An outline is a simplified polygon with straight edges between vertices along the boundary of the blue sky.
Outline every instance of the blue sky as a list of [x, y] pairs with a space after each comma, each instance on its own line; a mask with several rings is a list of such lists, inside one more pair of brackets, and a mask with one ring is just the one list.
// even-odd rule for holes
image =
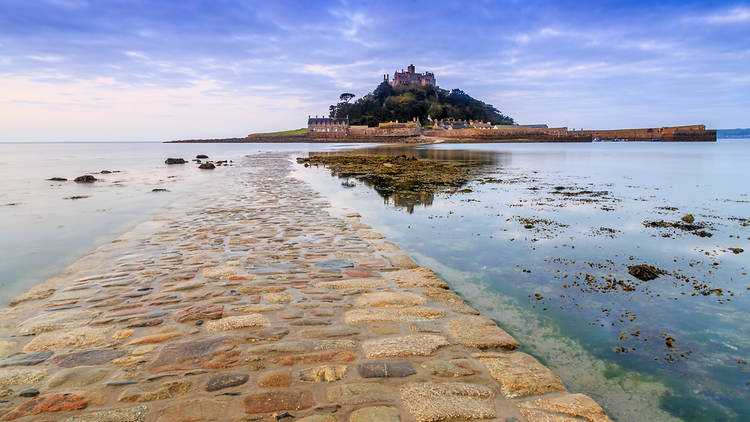
[[714, 128], [750, 127], [750, 2], [696, 1], [392, 1], [323, 1], [141, 0], [0, 0], [0, 141], [29, 140], [157, 140], [196, 137], [229, 137], [305, 126], [307, 114], [324, 114], [342, 91], [365, 95], [382, 80], [382, 75], [415, 63], [418, 71], [433, 70], [441, 88], [458, 88], [495, 106], [521, 123], [542, 123], [573, 128], [620, 128], [702, 123]]

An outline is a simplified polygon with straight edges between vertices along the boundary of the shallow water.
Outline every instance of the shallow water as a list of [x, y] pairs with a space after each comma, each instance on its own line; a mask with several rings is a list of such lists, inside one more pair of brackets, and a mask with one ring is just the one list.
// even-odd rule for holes
[[[204, 153], [214, 160], [237, 160], [244, 155], [261, 151], [291, 151], [324, 150], [356, 146], [352, 144], [325, 145], [301, 144], [176, 144], [150, 143], [67, 143], [0, 143], [0, 254], [0, 305], [5, 305], [14, 297], [57, 273], [96, 247], [112, 240], [184, 195], [207, 179], [220, 175], [222, 168], [211, 171], [197, 169], [197, 164], [164, 165], [166, 157], [181, 157], [187, 160]], [[76, 176], [91, 174], [101, 180], [92, 184], [79, 184], [72, 181]], [[66, 177], [68, 182], [47, 181], [53, 177]], [[152, 192], [153, 189], [167, 189], [167, 192]], [[101, 174], [102, 170], [116, 171], [109, 174]]]
[[[377, 149], [374, 154], [409, 154], [448, 160], [469, 160], [485, 167], [485, 179], [469, 184], [471, 193], [414, 198], [382, 197], [360, 183], [349, 189], [323, 169], [301, 169], [296, 173], [327, 195], [335, 207], [356, 209], [364, 220], [442, 276], [477, 309], [493, 318], [520, 340], [524, 347], [559, 373], [571, 390], [590, 393], [618, 420], [741, 421], [750, 416], [750, 341], [748, 255], [750, 251], [750, 193], [749, 142], [725, 140], [715, 144], [504, 144], [436, 145], [417, 149]], [[628, 266], [647, 263], [665, 272], [652, 281], [641, 281], [628, 274]], [[672, 224], [688, 213], [694, 216], [697, 229], [647, 227], [644, 223], [664, 221]], [[745, 252], [735, 254], [728, 248], [743, 248]]]

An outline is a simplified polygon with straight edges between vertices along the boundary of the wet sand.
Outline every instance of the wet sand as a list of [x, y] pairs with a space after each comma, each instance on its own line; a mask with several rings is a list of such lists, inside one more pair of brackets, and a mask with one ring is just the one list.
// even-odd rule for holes
[[287, 154], [252, 155], [235, 167], [215, 170], [215, 178], [153, 219], [84, 257], [60, 274], [13, 300], [3, 312], [0, 342], [0, 420], [121, 421], [232, 421], [293, 419], [304, 421], [429, 421], [452, 420], [539, 421], [609, 421], [601, 408], [587, 396], [568, 392], [558, 377], [528, 354], [517, 351], [518, 343], [488, 318], [480, 316], [429, 269], [419, 267], [395, 245], [373, 231], [353, 213], [337, 219], [326, 211], [330, 205], [305, 182], [290, 177], [292, 162]]

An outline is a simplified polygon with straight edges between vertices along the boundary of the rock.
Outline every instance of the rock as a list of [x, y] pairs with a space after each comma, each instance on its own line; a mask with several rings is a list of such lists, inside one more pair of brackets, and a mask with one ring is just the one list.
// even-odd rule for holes
[[32, 288], [25, 293], [18, 296], [10, 301], [10, 306], [15, 306], [21, 303], [26, 302], [39, 300], [48, 298], [50, 296], [57, 290], [54, 289], [46, 288], [42, 285], [39, 285]]
[[528, 354], [518, 352], [508, 353], [480, 354], [476, 355], [479, 362], [487, 368], [491, 376], [499, 382], [501, 393], [508, 398], [516, 398], [565, 391], [565, 387], [559, 377]]
[[51, 351], [37, 351], [39, 352], [27, 353], [19, 353], [12, 355], [4, 360], [0, 361], [0, 367], [17, 366], [31, 366], [36, 365], [48, 359], [54, 353]]
[[445, 289], [449, 289], [448, 285], [436, 275], [433, 271], [422, 267], [412, 269], [395, 271], [387, 273], [386, 277], [400, 286], [405, 288], [424, 287], [438, 288]]
[[452, 291], [439, 288], [425, 288], [422, 292], [423, 295], [447, 307], [454, 312], [464, 314], [479, 314], [479, 312], [468, 306], [462, 298]]
[[297, 419], [296, 422], [338, 422], [338, 421], [335, 416], [329, 415], [312, 415], [310, 416], [304, 417], [300, 419]]
[[393, 254], [388, 256], [389, 260], [394, 267], [402, 269], [412, 269], [420, 267], [412, 258], [407, 255], [403, 254]]
[[333, 289], [337, 290], [354, 289], [367, 289], [387, 287], [389, 283], [385, 280], [381, 279], [367, 278], [363, 279], [359, 278], [350, 279], [331, 281], [325, 281], [313, 283], [312, 287], [322, 289]]
[[355, 306], [368, 307], [410, 307], [423, 304], [427, 301], [423, 296], [408, 292], [402, 291], [404, 292], [383, 292], [367, 293], [359, 296], [355, 301]]
[[169, 190], [165, 188], [153, 188], [151, 192], [169, 192]]
[[354, 324], [362, 322], [375, 321], [399, 321], [403, 322], [424, 321], [443, 317], [446, 313], [443, 309], [425, 306], [416, 306], [409, 308], [379, 308], [357, 309], [347, 311], [344, 316], [344, 321], [348, 324]]
[[266, 285], [252, 285], [248, 286], [238, 286], [236, 289], [242, 293], [249, 294], [272, 293], [276, 293], [285, 291], [286, 287], [282, 286]]
[[109, 362], [113, 360], [121, 357], [127, 354], [127, 352], [121, 350], [105, 349], [100, 349], [98, 350], [91, 350], [61, 355], [59, 355], [52, 359], [51, 363], [64, 368], [70, 368], [88, 365], [96, 365]]
[[287, 303], [291, 302], [293, 298], [292, 295], [287, 292], [283, 292], [279, 293], [267, 293], [263, 295], [263, 301], [268, 304]]
[[649, 281], [654, 279], [665, 273], [664, 271], [649, 265], [643, 264], [642, 265], [630, 266], [628, 268], [628, 273], [638, 279], [644, 281]]
[[337, 403], [344, 405], [359, 404], [371, 402], [386, 401], [391, 399], [392, 392], [389, 386], [379, 383], [355, 383], [332, 386], [326, 389], [326, 398], [328, 402]]
[[215, 169], [216, 166], [212, 163], [210, 162], [204, 162], [206, 163], [202, 163], [199, 165], [199, 169], [211, 169], [211, 170]]
[[249, 379], [249, 375], [245, 374], [220, 374], [222, 375], [217, 375], [210, 378], [206, 386], [206, 391], [211, 392], [230, 387], [233, 387], [245, 384]]
[[197, 156], [196, 154], [196, 159], [208, 159], [209, 157], [207, 155], [203, 154], [198, 154]]
[[695, 221], [695, 219], [693, 215], [691, 214], [687, 214], [682, 217], [681, 216], [681, 221], [682, 221], [689, 224], [693, 224]]
[[189, 390], [192, 384], [189, 380], [177, 380], [163, 383], [159, 389], [152, 391], [144, 391], [137, 387], [131, 387], [122, 392], [118, 398], [118, 401], [123, 402], [147, 402], [151, 401], [169, 399], [183, 395]]
[[374, 334], [381, 335], [390, 335], [401, 334], [402, 330], [400, 324], [396, 322], [388, 321], [382, 321], [378, 322], [372, 322], [367, 325], [368, 329]]
[[35, 397], [39, 395], [40, 394], [39, 390], [33, 388], [31, 389], [27, 389], [20, 392], [19, 395], [21, 397]]
[[275, 358], [271, 360], [272, 363], [287, 366], [292, 366], [298, 364], [311, 364], [329, 362], [349, 362], [353, 361], [358, 357], [355, 353], [343, 350], [327, 350], [329, 351], [316, 352], [305, 354], [293, 355]]
[[301, 338], [322, 338], [345, 337], [358, 335], [360, 331], [356, 327], [345, 325], [335, 325], [335, 326], [320, 328], [315, 328], [303, 330], [299, 334]]
[[374, 406], [358, 409], [352, 412], [349, 417], [349, 422], [401, 422], [400, 414], [397, 408], [388, 406]]
[[428, 422], [459, 419], [487, 419], [494, 418], [496, 414], [492, 400], [495, 395], [494, 391], [487, 387], [475, 384], [459, 383], [439, 383], [425, 382], [404, 385], [400, 389], [400, 397], [403, 405], [416, 422]]
[[157, 412], [155, 420], [161, 422], [171, 422], [175, 421], [186, 422], [224, 422], [228, 420], [227, 415], [229, 406], [226, 401], [221, 401], [202, 398], [182, 398], [184, 399], [172, 400], [170, 404]]
[[729, 250], [735, 254], [739, 254], [745, 251], [741, 248], [728, 248]]
[[445, 337], [439, 335], [425, 334], [410, 335], [381, 339], [368, 340], [362, 344], [362, 349], [368, 358], [396, 357], [413, 356], [430, 356], [434, 351], [443, 346], [450, 344]]
[[452, 320], [446, 324], [446, 328], [453, 339], [460, 344], [469, 347], [474, 347], [482, 349], [500, 348], [508, 350], [516, 350], [519, 346], [518, 342], [503, 330], [493, 321], [488, 318], [480, 316], [463, 316]]
[[369, 362], [358, 365], [357, 369], [362, 378], [378, 378], [401, 377], [405, 377], [416, 373], [411, 363], [406, 361], [402, 362]]
[[430, 375], [442, 377], [457, 377], [478, 374], [478, 370], [474, 369], [470, 361], [466, 359], [455, 359], [450, 361], [438, 360], [433, 360], [425, 362], [421, 366], [428, 371]]
[[187, 308], [179, 312], [175, 317], [175, 321], [180, 322], [185, 322], [203, 319], [218, 319], [222, 317], [224, 308], [223, 305], [199, 304]]
[[593, 400], [587, 396], [582, 394], [566, 394], [557, 396], [540, 398], [530, 401], [517, 403], [521, 414], [531, 422], [540, 421], [574, 420], [583, 420], [591, 422], [611, 422], [611, 420], [600, 406]]
[[66, 394], [54, 393], [40, 396], [25, 402], [12, 411], [5, 414], [0, 420], [7, 421], [16, 419], [22, 417], [47, 413], [63, 411], [68, 411], [84, 409], [88, 406], [88, 402], [85, 397], [74, 394]]
[[260, 354], [273, 353], [300, 353], [305, 351], [306, 347], [304, 343], [295, 341], [286, 341], [284, 342], [275, 342], [253, 346], [251, 346], [246, 349], [248, 353]]
[[314, 347], [314, 351], [318, 351], [336, 349], [352, 349], [356, 347], [357, 343], [356, 341], [347, 339], [335, 339], [331, 340], [324, 340], [317, 342]]
[[24, 347], [23, 351], [28, 351], [51, 350], [65, 348], [82, 348], [100, 343], [106, 340], [106, 335], [111, 329], [107, 327], [100, 328], [86, 327], [81, 327], [68, 330], [48, 332], [37, 335]]
[[267, 413], [287, 410], [300, 410], [312, 407], [314, 403], [311, 392], [307, 390], [287, 390], [285, 391], [275, 391], [250, 394], [244, 397], [243, 402], [245, 412], [249, 414], [262, 413]]
[[178, 370], [191, 370], [197, 368], [226, 368], [240, 365], [239, 358], [240, 353], [236, 346], [235, 341], [229, 337], [215, 337], [165, 345], [151, 366], [152, 372], [157, 373]]
[[291, 383], [291, 371], [287, 369], [278, 369], [264, 372], [259, 375], [257, 380], [257, 384], [262, 387], [288, 387]]
[[66, 419], [65, 422], [144, 422], [149, 409], [144, 405], [128, 408], [108, 409], [99, 411], [83, 415], [72, 416]]
[[184, 164], [187, 162], [182, 158], [168, 158], [165, 160], [165, 164], [171, 165], [174, 164]]
[[68, 388], [82, 387], [96, 383], [104, 379], [112, 372], [111, 369], [96, 367], [80, 367], [65, 369], [57, 372], [48, 379], [46, 384], [47, 388], [65, 387]]
[[0, 369], [0, 386], [18, 385], [25, 384], [29, 384], [37, 382], [44, 378], [47, 373], [46, 370], [36, 369], [16, 368]]
[[261, 314], [250, 314], [246, 315], [225, 317], [217, 320], [208, 321], [204, 324], [208, 332], [213, 332], [231, 330], [242, 328], [267, 326], [269, 322], [268, 318]]
[[73, 182], [80, 183], [93, 183], [98, 180], [93, 176], [91, 175], [85, 175], [77, 177], [76, 177]]
[[69, 179], [62, 177], [53, 177], [46, 180], [50, 181], [66, 181]]
[[300, 378], [302, 381], [315, 382], [333, 382], [344, 378], [347, 372], [347, 365], [324, 365], [306, 369], [300, 372]]

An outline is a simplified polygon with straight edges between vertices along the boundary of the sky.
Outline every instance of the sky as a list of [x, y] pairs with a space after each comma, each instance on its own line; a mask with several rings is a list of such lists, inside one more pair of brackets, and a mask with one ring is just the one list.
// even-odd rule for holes
[[0, 141], [126, 141], [242, 137], [250, 133], [305, 127], [308, 115], [323, 115], [343, 91], [362, 96], [373, 90], [384, 76], [414, 63], [418, 71], [434, 71], [439, 86], [446, 89], [458, 88], [496, 107], [522, 124], [546, 123], [555, 127], [598, 129], [704, 124], [711, 128], [750, 127], [750, 1], [497, 1], [475, 0], [390, 1], [106, 0], [0, 0]]

